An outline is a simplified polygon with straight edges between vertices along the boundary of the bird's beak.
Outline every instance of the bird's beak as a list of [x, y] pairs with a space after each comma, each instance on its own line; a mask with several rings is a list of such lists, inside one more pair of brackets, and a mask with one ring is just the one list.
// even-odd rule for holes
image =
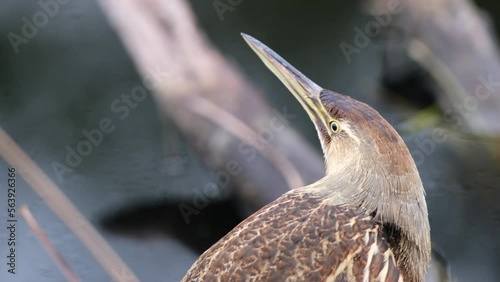
[[292, 93], [301, 104], [315, 124], [322, 123], [327, 131], [329, 121], [328, 114], [320, 99], [320, 94], [323, 89], [304, 75], [291, 65], [275, 52], [261, 42], [250, 36], [242, 33], [244, 39], [265, 64], [281, 81]]

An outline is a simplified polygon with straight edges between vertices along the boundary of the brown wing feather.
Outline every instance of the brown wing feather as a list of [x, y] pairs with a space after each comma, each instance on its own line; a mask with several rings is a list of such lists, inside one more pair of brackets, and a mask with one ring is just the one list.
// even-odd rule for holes
[[[330, 206], [320, 198], [308, 193], [291, 191], [265, 207], [245, 220], [198, 258], [182, 281], [388, 281], [403, 281], [399, 271], [393, 254], [383, 236], [380, 225], [373, 221], [372, 217], [366, 215], [346, 206]], [[367, 280], [362, 279], [366, 276]]]

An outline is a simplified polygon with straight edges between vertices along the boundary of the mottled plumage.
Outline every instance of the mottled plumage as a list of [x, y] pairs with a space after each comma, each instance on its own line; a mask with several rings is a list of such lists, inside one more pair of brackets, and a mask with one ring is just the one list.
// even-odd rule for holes
[[244, 39], [301, 103], [316, 127], [326, 161], [326, 176], [311, 185], [293, 190], [268, 205], [244, 221], [202, 255], [189, 271], [183, 281], [311, 281], [345, 282], [392, 281], [422, 282], [429, 264], [431, 251], [430, 230], [423, 186], [418, 171], [407, 147], [397, 132], [377, 111], [362, 102], [320, 87], [306, 77], [269, 48], [246, 34]]
[[319, 196], [298, 188], [284, 195], [248, 218], [203, 254], [191, 268], [183, 281], [363, 281], [363, 277], [369, 277], [369, 281], [404, 281], [396, 266], [396, 260], [386, 239], [386, 232], [383, 226], [374, 221], [372, 216], [364, 214], [353, 208], [346, 206], [332, 206]]

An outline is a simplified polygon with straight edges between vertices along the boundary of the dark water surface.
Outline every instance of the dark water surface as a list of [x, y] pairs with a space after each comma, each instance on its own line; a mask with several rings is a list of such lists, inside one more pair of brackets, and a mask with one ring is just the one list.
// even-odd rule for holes
[[[62, 6], [55, 16], [15, 53], [7, 37], [8, 32], [20, 33], [23, 17], [31, 18], [40, 8], [35, 2], [22, 4], [18, 1], [4, 1], [0, 5], [0, 124], [19, 143], [98, 229], [142, 281], [179, 281], [210, 239], [196, 234], [214, 234], [229, 227], [203, 224], [206, 215], [213, 211], [218, 221], [231, 225], [241, 219], [237, 216], [229, 216], [222, 207], [235, 210], [224, 193], [219, 204], [207, 208], [198, 221], [186, 226], [171, 218], [179, 218], [176, 202], [192, 200], [194, 190], [210, 182], [209, 172], [184, 145], [184, 141], [169, 121], [161, 121], [152, 98], [148, 97], [125, 115], [114, 108], [121, 95], [142, 84], [128, 56], [96, 4], [90, 1], [72, 1]], [[243, 1], [221, 20], [210, 1], [191, 1], [199, 21], [216, 47], [243, 70], [266, 93], [271, 104], [279, 109], [286, 105], [297, 118], [291, 123], [319, 150], [317, 135], [305, 112], [275, 77], [270, 74], [245, 44], [238, 33], [245, 32], [266, 43], [318, 84], [369, 103], [392, 123], [397, 124], [414, 114], [413, 110], [396, 105], [392, 100], [379, 96], [382, 46], [375, 41], [353, 57], [349, 64], [339, 48], [341, 42], [352, 42], [356, 26], [363, 26], [367, 20], [356, 1], [273, 1]], [[479, 140], [448, 131], [446, 142], [428, 145], [433, 133], [429, 130], [406, 138], [414, 157], [423, 157], [419, 167], [427, 192], [434, 247], [447, 262], [453, 281], [500, 281], [500, 183], [500, 145], [492, 141]], [[82, 281], [111, 281], [97, 262], [20, 177], [17, 183], [17, 205], [27, 204], [52, 241]], [[0, 184], [0, 281], [64, 281], [64, 276], [18, 215], [16, 275], [6, 273], [6, 244], [5, 182]], [[76, 168], [59, 179], [52, 166], [55, 162], [64, 163], [68, 150], [74, 149], [84, 138], [81, 130], [93, 131], [105, 117], [115, 126]], [[122, 211], [139, 212], [126, 227], [108, 221]], [[0, 181], [6, 178], [7, 164], [0, 162]], [[163, 220], [183, 230], [179, 232], [168, 227], [159, 228]]]

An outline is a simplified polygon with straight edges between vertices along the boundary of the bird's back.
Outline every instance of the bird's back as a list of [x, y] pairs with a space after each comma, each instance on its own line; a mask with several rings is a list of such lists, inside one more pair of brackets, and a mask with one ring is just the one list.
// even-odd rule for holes
[[260, 210], [245, 220], [203, 254], [192, 266], [182, 281], [332, 281], [403, 281], [403, 276], [397, 266], [396, 260], [385, 237], [382, 226], [373, 220], [372, 216], [364, 214], [354, 208], [346, 206], [332, 206], [320, 197], [302, 190], [292, 190]]

